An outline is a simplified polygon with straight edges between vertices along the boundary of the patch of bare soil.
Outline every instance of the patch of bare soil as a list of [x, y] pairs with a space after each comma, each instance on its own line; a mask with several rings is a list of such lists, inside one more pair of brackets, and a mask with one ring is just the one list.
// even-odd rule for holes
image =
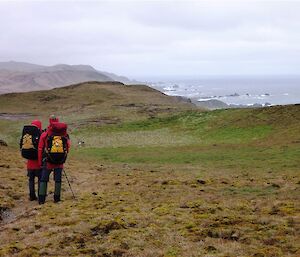
[[8, 146], [8, 145], [4, 140], [0, 139], [0, 146]]
[[33, 114], [29, 113], [20, 113], [16, 114], [10, 113], [0, 113], [0, 119], [4, 120], [8, 120], [15, 121], [26, 119], [34, 116]]
[[10, 222], [14, 220], [15, 219], [15, 215], [10, 209], [6, 207], [1, 207], [0, 205], [0, 224], [5, 224]]
[[140, 108], [145, 106], [144, 104], [140, 103], [141, 104], [133, 103], [127, 103], [129, 104], [124, 104], [114, 105], [114, 107], [120, 107], [135, 108]]

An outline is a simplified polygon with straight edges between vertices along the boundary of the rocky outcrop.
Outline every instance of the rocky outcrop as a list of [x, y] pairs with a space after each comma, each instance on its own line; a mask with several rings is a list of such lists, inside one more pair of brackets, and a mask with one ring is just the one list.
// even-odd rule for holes
[[219, 100], [213, 99], [211, 100], [203, 101], [199, 101], [195, 102], [196, 105], [202, 107], [206, 108], [211, 110], [218, 109], [228, 108], [229, 106], [225, 103]]

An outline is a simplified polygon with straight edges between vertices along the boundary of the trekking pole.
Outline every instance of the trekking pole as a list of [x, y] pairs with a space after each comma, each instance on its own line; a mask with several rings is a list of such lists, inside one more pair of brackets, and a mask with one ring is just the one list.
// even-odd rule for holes
[[73, 191], [70, 183], [66, 173], [64, 168], [63, 171], [69, 186], [72, 193], [74, 199], [76, 200], [76, 198]]

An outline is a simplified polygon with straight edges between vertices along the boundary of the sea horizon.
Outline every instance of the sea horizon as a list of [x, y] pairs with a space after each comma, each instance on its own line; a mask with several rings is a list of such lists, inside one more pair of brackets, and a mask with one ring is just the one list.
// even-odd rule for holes
[[300, 103], [300, 75], [251, 75], [222, 75], [214, 76], [206, 75], [198, 78], [194, 77], [195, 78], [153, 78], [146, 81], [148, 85], [170, 96], [181, 96], [189, 98], [195, 101], [219, 100], [227, 104], [240, 105], [246, 105], [250, 106], [256, 104], [278, 105], [295, 104]]

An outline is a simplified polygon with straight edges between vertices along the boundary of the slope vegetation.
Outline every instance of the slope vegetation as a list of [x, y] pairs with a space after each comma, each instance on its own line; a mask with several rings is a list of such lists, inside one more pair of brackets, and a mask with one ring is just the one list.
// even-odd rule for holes
[[[9, 256], [205, 256], [299, 256], [300, 180], [299, 170], [300, 150], [300, 105], [278, 106], [268, 108], [207, 111], [197, 109], [192, 105], [167, 96], [145, 86], [128, 86], [118, 83], [99, 83], [91, 82], [53, 90], [0, 96], [0, 138], [8, 142], [8, 147], [0, 146], [0, 214], [1, 220], [0, 239], [0, 255]], [[39, 118], [46, 122], [46, 117], [54, 112], [70, 125], [70, 134], [73, 144], [66, 168], [77, 198], [73, 200], [67, 182], [63, 180], [63, 201], [57, 205], [52, 202], [53, 185], [50, 181], [48, 199], [43, 207], [27, 200], [27, 189], [24, 162], [19, 156], [16, 146], [22, 125], [34, 118]], [[77, 145], [77, 141], [85, 141], [84, 146]]]

